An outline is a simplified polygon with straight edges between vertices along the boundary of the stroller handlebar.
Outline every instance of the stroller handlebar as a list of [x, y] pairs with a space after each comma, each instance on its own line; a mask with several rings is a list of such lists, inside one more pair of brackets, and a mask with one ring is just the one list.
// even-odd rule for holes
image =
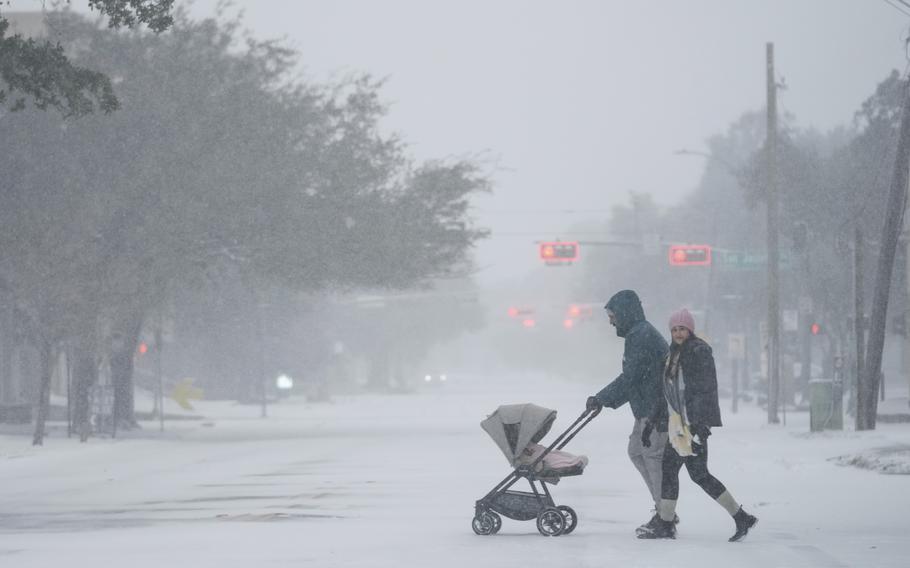
[[586, 408], [585, 410], [565, 432], [554, 443], [552, 448], [558, 450], [562, 449], [590, 422], [601, 412], [602, 407], [598, 406], [590, 409]]
[[529, 467], [533, 470], [540, 461], [553, 450], [561, 450], [592, 420], [600, 413], [601, 408], [597, 408], [587, 409], [558, 437], [547, 447], [545, 451], [532, 462]]

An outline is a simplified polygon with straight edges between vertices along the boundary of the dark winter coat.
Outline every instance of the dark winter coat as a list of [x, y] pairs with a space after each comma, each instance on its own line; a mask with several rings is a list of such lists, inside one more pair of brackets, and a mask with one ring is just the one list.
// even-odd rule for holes
[[[682, 377], [684, 388], [683, 398], [687, 423], [695, 427], [703, 426], [707, 427], [722, 426], [718, 397], [718, 391], [715, 364], [711, 347], [702, 339], [692, 335], [681, 345], [672, 344], [668, 359], [678, 352], [679, 357], [678, 372]], [[661, 432], [667, 429], [668, 415], [667, 396], [660, 398], [649, 419]], [[662, 389], [672, 388], [668, 378], [662, 373]]]
[[660, 384], [664, 361], [668, 350], [667, 343], [661, 334], [647, 321], [638, 296], [632, 290], [624, 290], [613, 296], [605, 307], [615, 314], [616, 334], [625, 339], [622, 367], [622, 373], [594, 396], [604, 407], [617, 408], [628, 402], [635, 418], [645, 418], [662, 398]]

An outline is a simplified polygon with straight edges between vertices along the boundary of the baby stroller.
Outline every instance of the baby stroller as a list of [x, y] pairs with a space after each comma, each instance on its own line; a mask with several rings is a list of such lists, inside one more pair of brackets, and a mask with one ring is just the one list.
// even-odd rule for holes
[[[480, 424], [504, 453], [514, 470], [485, 496], [476, 502], [472, 528], [477, 535], [493, 535], [500, 530], [502, 522], [500, 515], [522, 521], [536, 519], [538, 531], [545, 536], [557, 536], [570, 533], [577, 527], [578, 519], [574, 509], [565, 505], [556, 506], [546, 484], [557, 484], [561, 477], [581, 475], [588, 459], [561, 450], [599, 413], [600, 409], [587, 410], [561, 435], [546, 448], [537, 444], [548, 433], [556, 417], [556, 411], [531, 404], [502, 405]], [[521, 478], [528, 479], [532, 492], [509, 489]]]

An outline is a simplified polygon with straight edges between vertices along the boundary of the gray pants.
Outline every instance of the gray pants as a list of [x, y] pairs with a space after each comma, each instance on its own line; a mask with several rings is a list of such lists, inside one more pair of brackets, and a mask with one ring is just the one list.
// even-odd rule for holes
[[668, 432], [658, 432], [655, 428], [650, 434], [651, 447], [644, 447], [641, 441], [641, 436], [645, 423], [645, 419], [636, 419], [629, 439], [628, 452], [630, 459], [642, 476], [646, 484], [654, 502], [656, 510], [661, 498], [662, 464], [663, 453], [668, 440]]

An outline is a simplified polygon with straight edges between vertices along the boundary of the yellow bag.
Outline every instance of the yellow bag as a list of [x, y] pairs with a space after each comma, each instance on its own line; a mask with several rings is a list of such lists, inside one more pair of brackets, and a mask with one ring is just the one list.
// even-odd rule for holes
[[692, 449], [692, 436], [687, 426], [683, 421], [681, 416], [671, 408], [669, 412], [668, 434], [670, 443], [677, 453], [682, 457], [686, 457], [695, 455]]

